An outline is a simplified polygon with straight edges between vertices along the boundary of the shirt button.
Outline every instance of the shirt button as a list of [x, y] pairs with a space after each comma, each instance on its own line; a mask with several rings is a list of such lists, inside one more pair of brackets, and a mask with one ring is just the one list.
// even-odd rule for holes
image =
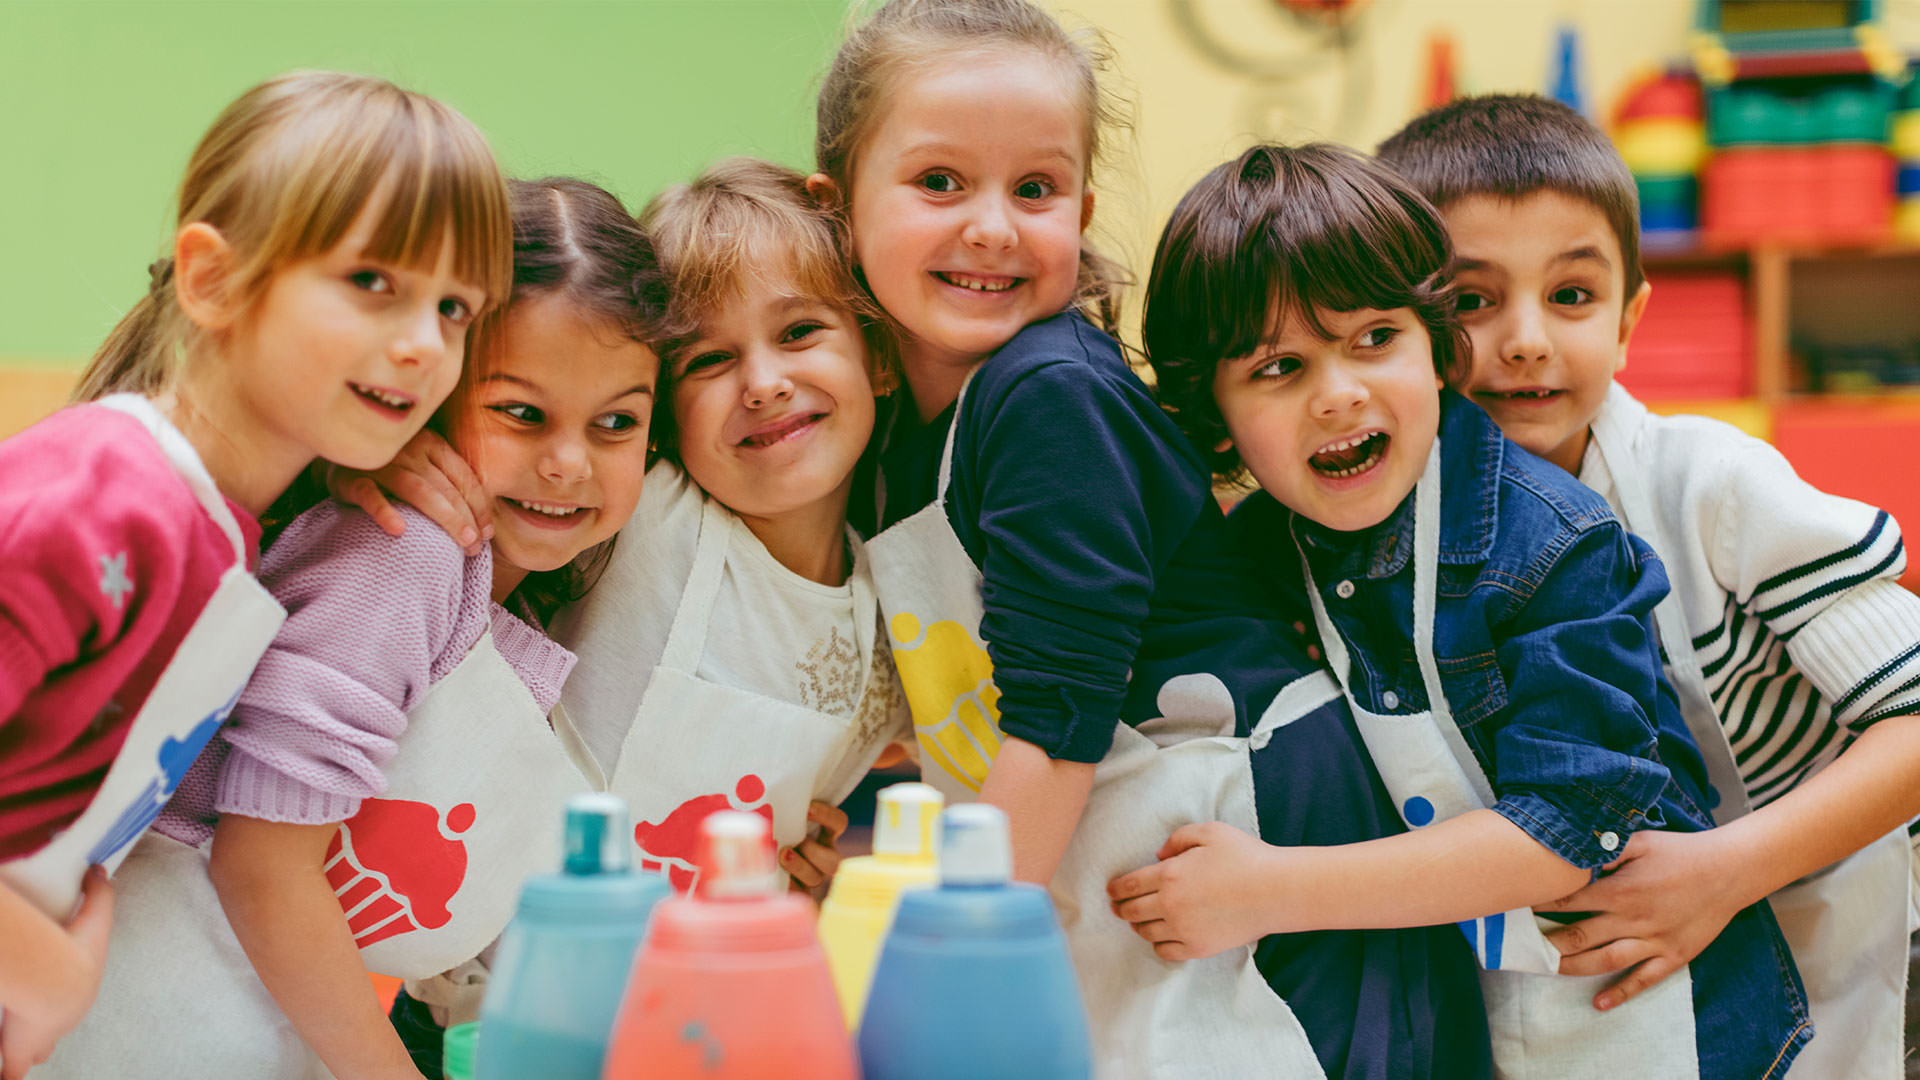
[[1612, 852], [1618, 849], [1620, 845], [1620, 837], [1614, 831], [1606, 831], [1599, 835], [1598, 842], [1602, 849], [1608, 852]]
[[1355, 587], [1351, 580], [1342, 580], [1336, 585], [1335, 590], [1336, 595], [1342, 599], [1349, 599], [1355, 594]]
[[1396, 692], [1389, 690], [1382, 693], [1382, 702], [1385, 708], [1390, 710], [1395, 709], [1399, 706], [1400, 700]]

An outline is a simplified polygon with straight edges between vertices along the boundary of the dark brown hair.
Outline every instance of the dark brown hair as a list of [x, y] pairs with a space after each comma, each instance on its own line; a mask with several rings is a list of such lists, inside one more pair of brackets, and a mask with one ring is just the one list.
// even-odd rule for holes
[[1515, 199], [1546, 189], [1587, 202], [1602, 212], [1617, 238], [1624, 263], [1625, 298], [1632, 298], [1645, 279], [1639, 256], [1639, 209], [1636, 183], [1613, 143], [1582, 115], [1562, 103], [1534, 95], [1488, 95], [1458, 100], [1420, 115], [1379, 146], [1379, 157], [1407, 178], [1430, 201], [1443, 208], [1461, 197], [1483, 194]]
[[[1084, 119], [1088, 175], [1082, 179], [1090, 186], [1095, 165], [1103, 161], [1104, 133], [1130, 128], [1128, 106], [1105, 88], [1101, 76], [1113, 68], [1112, 51], [1100, 33], [1088, 28], [1069, 33], [1053, 16], [1029, 0], [888, 0], [863, 21], [851, 26], [826, 76], [818, 98], [815, 149], [816, 168], [837, 186], [842, 214], [849, 205], [859, 152], [881, 120], [900, 79], [929, 64], [967, 54], [1022, 48], [1058, 65], [1068, 77]], [[1100, 254], [1083, 235], [1075, 302], [1093, 320], [1112, 333], [1118, 320], [1118, 293], [1128, 280], [1124, 267]]]
[[[666, 319], [667, 283], [650, 238], [614, 195], [592, 183], [572, 178], [551, 178], [508, 182], [512, 218], [513, 274], [509, 307], [538, 297], [559, 296], [584, 316], [629, 339], [649, 345], [659, 338]], [[543, 624], [562, 606], [584, 597], [610, 558], [617, 536], [578, 555], [571, 563], [553, 571], [530, 572], [514, 593]], [[490, 352], [498, 343], [497, 323], [482, 335], [477, 362], [467, 366], [467, 376], [476, 382], [484, 376]], [[656, 405], [666, 398], [669, 376], [663, 364], [654, 389]], [[453, 410], [449, 407], [436, 416], [435, 426], [445, 434]], [[449, 404], [461, 400], [458, 391]]]
[[1142, 330], [1144, 350], [1156, 374], [1162, 403], [1220, 478], [1239, 478], [1244, 468], [1236, 448], [1215, 449], [1228, 434], [1213, 395], [1215, 368], [1224, 360], [1248, 355], [1267, 342], [1284, 315], [1294, 314], [1324, 338], [1332, 339], [1318, 312], [1412, 309], [1429, 334], [1436, 373], [1450, 378], [1469, 354], [1455, 314], [1453, 289], [1444, 275], [1451, 253], [1444, 226], [1433, 206], [1382, 165], [1338, 146], [1314, 144], [1294, 147], [1261, 144], [1213, 170], [1181, 199], [1160, 239], [1146, 291]]
[[[855, 281], [851, 268], [851, 246], [844, 218], [820, 206], [806, 190], [805, 177], [790, 168], [762, 160], [738, 156], [713, 164], [689, 184], [673, 186], [660, 194], [642, 211], [642, 224], [651, 235], [669, 283], [669, 307], [658, 341], [663, 370], [676, 366], [699, 337], [701, 323], [742, 292], [750, 281], [773, 283], [848, 311], [866, 340], [869, 374], [877, 394], [897, 386], [897, 349], [890, 326], [876, 303]], [[653, 442], [658, 453], [678, 463], [677, 432], [670, 395], [661, 396], [653, 422]]]

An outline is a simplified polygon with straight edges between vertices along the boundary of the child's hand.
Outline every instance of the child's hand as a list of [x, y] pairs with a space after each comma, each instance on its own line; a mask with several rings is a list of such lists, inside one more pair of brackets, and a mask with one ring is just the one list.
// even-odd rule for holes
[[469, 464], [440, 435], [425, 429], [411, 439], [388, 465], [372, 473], [334, 467], [327, 472], [327, 489], [337, 499], [360, 507], [392, 536], [403, 534], [405, 523], [386, 495], [390, 492], [430, 518], [471, 555], [476, 555], [492, 534], [490, 501]]
[[806, 821], [821, 828], [817, 831], [811, 830], [799, 846], [780, 851], [779, 865], [791, 876], [794, 890], [811, 892], [824, 886], [837, 871], [841, 858], [834, 845], [849, 825], [847, 815], [836, 807], [815, 800], [809, 804]]
[[1609, 866], [1612, 873], [1555, 902], [1535, 905], [1535, 911], [1594, 912], [1594, 916], [1547, 935], [1562, 954], [1559, 972], [1570, 975], [1592, 975], [1632, 968], [1624, 978], [1595, 997], [1594, 1006], [1602, 1010], [1614, 1008], [1665, 978], [1703, 951], [1745, 904], [1745, 889], [1729, 886], [1740, 879], [1741, 866], [1725, 857], [1715, 831], [1689, 834], [1647, 830], [1633, 833], [1619, 860]]
[[889, 768], [908, 759], [909, 755], [909, 750], [906, 744], [895, 740], [882, 749], [871, 768], [876, 770]]
[[1275, 899], [1253, 880], [1278, 856], [1279, 850], [1223, 822], [1187, 825], [1176, 830], [1157, 853], [1162, 862], [1116, 877], [1107, 886], [1114, 913], [1132, 924], [1135, 932], [1152, 944], [1157, 955], [1171, 962], [1202, 958], [1248, 944], [1273, 931]]
[[19, 1005], [8, 1006], [0, 1031], [0, 1080], [17, 1080], [50, 1056], [58, 1040], [76, 1027], [91, 1006], [100, 985], [112, 921], [113, 893], [104, 870], [94, 865], [83, 878], [81, 905], [65, 927], [84, 969], [77, 973], [84, 994], [48, 994]]

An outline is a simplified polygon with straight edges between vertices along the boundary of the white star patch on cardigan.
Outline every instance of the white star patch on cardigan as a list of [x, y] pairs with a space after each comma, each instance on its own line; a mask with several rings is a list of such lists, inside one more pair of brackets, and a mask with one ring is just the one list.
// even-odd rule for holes
[[128, 553], [123, 551], [114, 555], [102, 555], [98, 558], [101, 569], [100, 590], [109, 598], [116, 610], [122, 607], [126, 595], [134, 590], [135, 586], [127, 572]]

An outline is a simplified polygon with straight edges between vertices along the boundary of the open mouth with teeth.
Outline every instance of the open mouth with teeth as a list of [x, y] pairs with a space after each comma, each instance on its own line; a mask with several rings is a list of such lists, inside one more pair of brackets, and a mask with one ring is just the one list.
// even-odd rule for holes
[[413, 398], [395, 392], [349, 381], [349, 386], [362, 400], [377, 407], [402, 415], [408, 414], [416, 402]]
[[1001, 275], [984, 276], [945, 271], [935, 271], [932, 276], [946, 284], [971, 291], [986, 293], [1002, 293], [1012, 289], [1027, 279]]
[[564, 521], [584, 514], [590, 508], [583, 506], [573, 506], [508, 498], [504, 501], [526, 512], [557, 521]]
[[1484, 396], [1504, 401], [1533, 402], [1545, 401], [1562, 395], [1565, 391], [1549, 389], [1524, 389], [1524, 390], [1485, 392]]
[[1342, 479], [1359, 475], [1374, 467], [1384, 456], [1391, 438], [1385, 432], [1375, 432], [1336, 442], [1320, 449], [1310, 456], [1309, 465], [1317, 473], [1330, 479]]
[[824, 418], [824, 413], [798, 414], [783, 422], [755, 432], [740, 441], [739, 446], [753, 448], [763, 448], [783, 442], [803, 434]]

